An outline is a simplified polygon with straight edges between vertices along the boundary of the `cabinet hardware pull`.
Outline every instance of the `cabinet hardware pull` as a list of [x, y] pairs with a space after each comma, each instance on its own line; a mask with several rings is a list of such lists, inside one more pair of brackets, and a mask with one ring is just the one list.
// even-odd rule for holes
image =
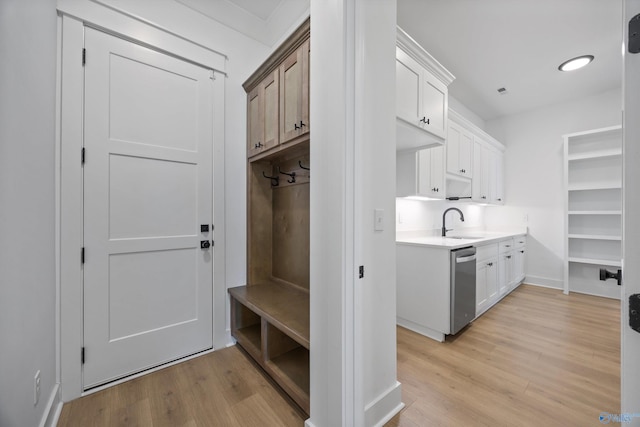
[[307, 126], [302, 122], [304, 121], [300, 121], [300, 129], [302, 129], [302, 127]]
[[510, 247], [512, 246], [510, 245], [505, 245], [505, 247], [509, 248]]
[[482, 196], [481, 199], [486, 199], [486, 196]]
[[260, 148], [265, 145], [260, 142], [259, 142], [255, 144], [254, 143], [254, 148]]
[[493, 263], [491, 262], [486, 265], [490, 267], [493, 266]]
[[295, 183], [296, 181], [296, 175], [295, 171], [293, 172], [285, 172], [281, 170], [279, 166], [277, 168], [278, 173], [285, 175], [287, 175], [291, 178], [287, 179], [288, 184], [289, 183]]
[[301, 129], [296, 122], [295, 124], [294, 122], [294, 130], [296, 130]]
[[525, 251], [523, 250], [521, 250], [520, 253], [524, 254]]
[[419, 121], [426, 124], [430, 124], [430, 119], [428, 119], [425, 117], [424, 117]]
[[506, 259], [510, 259], [513, 257], [510, 256], [506, 256]]
[[310, 168], [308, 167], [303, 166], [300, 160], [298, 162], [299, 167], [304, 170], [310, 170]]

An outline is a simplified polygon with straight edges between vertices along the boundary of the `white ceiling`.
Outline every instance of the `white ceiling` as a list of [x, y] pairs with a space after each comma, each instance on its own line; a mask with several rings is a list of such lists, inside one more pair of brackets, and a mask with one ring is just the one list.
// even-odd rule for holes
[[[451, 95], [485, 120], [513, 114], [621, 87], [622, 0], [397, 0], [398, 25], [408, 33], [456, 77], [449, 89]], [[309, 0], [176, 0], [215, 19], [223, 9], [235, 19], [224, 23], [268, 45], [277, 41], [309, 6]], [[558, 71], [557, 66], [565, 60], [584, 54], [595, 55], [593, 63], [583, 69], [568, 73]], [[498, 95], [497, 88], [507, 88], [507, 94]]]
[[[619, 0], [398, 0], [398, 24], [432, 55], [457, 77], [450, 87], [450, 94], [485, 120], [541, 107], [621, 87], [621, 60], [622, 6]], [[588, 67], [572, 72], [561, 72], [556, 69], [563, 61], [584, 54], [593, 54], [595, 59]], [[500, 96], [496, 90], [504, 86], [508, 93]]]

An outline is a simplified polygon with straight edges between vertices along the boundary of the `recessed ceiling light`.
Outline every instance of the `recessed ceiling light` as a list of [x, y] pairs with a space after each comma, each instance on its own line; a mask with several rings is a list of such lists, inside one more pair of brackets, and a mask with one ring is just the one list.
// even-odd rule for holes
[[561, 71], [571, 71], [576, 70], [583, 67], [587, 65], [594, 59], [594, 55], [584, 55], [566, 61], [557, 68]]

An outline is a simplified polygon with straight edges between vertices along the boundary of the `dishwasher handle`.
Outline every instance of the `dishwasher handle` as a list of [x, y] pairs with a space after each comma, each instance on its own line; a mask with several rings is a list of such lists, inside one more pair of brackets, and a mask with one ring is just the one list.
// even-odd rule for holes
[[456, 264], [468, 262], [476, 260], [476, 256], [474, 253], [473, 255], [461, 257], [456, 257]]

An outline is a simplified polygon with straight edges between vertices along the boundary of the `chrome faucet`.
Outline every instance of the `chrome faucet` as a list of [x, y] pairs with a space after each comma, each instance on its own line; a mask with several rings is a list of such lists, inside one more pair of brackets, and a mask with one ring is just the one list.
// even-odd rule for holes
[[446, 229], [445, 218], [446, 220], [446, 215], [449, 211], [453, 210], [457, 211], [460, 215], [460, 219], [463, 223], [464, 221], [464, 217], [463, 213], [460, 209], [453, 207], [446, 209], [443, 214], [442, 227], [442, 237], [446, 237], [446, 232], [451, 230]]

